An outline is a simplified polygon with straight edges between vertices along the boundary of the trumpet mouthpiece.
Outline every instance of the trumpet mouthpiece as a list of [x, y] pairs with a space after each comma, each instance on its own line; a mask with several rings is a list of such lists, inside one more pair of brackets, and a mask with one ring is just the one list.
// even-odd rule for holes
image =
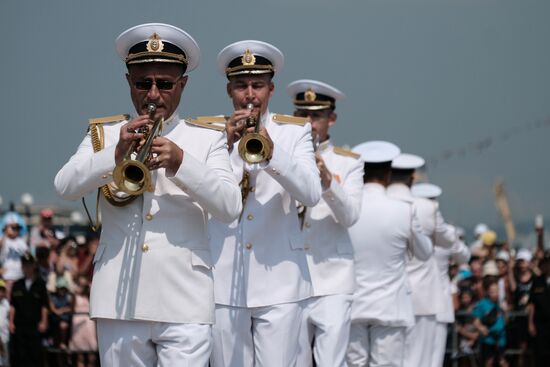
[[155, 112], [157, 108], [156, 104], [152, 103], [149, 103], [147, 106], [147, 110], [149, 114], [151, 114]]
[[246, 107], [248, 110], [252, 110], [254, 107], [253, 103], [248, 103], [246, 106]]

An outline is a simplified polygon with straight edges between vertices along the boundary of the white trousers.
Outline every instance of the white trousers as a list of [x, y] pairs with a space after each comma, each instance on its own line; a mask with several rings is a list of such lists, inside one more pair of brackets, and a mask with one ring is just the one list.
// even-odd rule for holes
[[168, 367], [176, 366], [191, 367], [204, 367], [208, 365], [208, 361], [211, 351], [211, 326], [204, 324], [186, 324], [145, 321], [135, 321], [117, 320], [98, 318], [97, 323], [97, 329], [100, 363], [102, 367], [149, 367], [153, 366]]
[[350, 332], [350, 342], [348, 348], [346, 359], [349, 367], [402, 367], [403, 364], [406, 328], [402, 327], [383, 326], [352, 322]]
[[296, 361], [298, 349], [298, 338], [304, 302], [298, 302], [254, 308], [243, 308], [221, 305], [216, 305], [216, 323], [213, 327], [213, 349], [210, 362], [212, 367], [292, 367], [296, 365]]
[[428, 316], [415, 316], [415, 325], [412, 327], [407, 329], [405, 347], [405, 361], [404, 366], [407, 367], [430, 366], [434, 349], [434, 341], [436, 326], [436, 320], [435, 315], [430, 315]]
[[[308, 367], [313, 366], [313, 357], [314, 355], [316, 367], [342, 367], [346, 366], [345, 362], [346, 350], [349, 341], [350, 325], [350, 319], [352, 295], [331, 295], [312, 298], [307, 301], [302, 317], [302, 325], [300, 329], [299, 351], [298, 355], [297, 366], [302, 367]], [[312, 354], [312, 342], [314, 343]]]
[[430, 367], [442, 367], [444, 362], [444, 358], [446, 350], [446, 346], [448, 329], [448, 324], [446, 323], [436, 322], [435, 334], [433, 344], [433, 350], [432, 354]]

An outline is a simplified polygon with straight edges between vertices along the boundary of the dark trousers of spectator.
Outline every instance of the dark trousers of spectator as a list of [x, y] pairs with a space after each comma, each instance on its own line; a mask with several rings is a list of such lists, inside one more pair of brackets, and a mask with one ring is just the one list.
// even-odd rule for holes
[[10, 336], [10, 367], [41, 367], [43, 364], [43, 353], [42, 349], [41, 336], [35, 326], [30, 330], [20, 326], [21, 327], [16, 327], [16, 332]]
[[537, 335], [534, 339], [534, 343], [535, 367], [547, 367], [550, 362], [550, 331], [546, 331], [540, 332], [541, 330], [537, 328]]

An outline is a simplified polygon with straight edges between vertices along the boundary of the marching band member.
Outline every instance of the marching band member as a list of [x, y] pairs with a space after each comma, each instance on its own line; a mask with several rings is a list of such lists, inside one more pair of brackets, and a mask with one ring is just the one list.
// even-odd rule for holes
[[[407, 272], [412, 292], [413, 308], [415, 316], [415, 324], [407, 330], [405, 353], [405, 366], [430, 366], [433, 351], [432, 344], [435, 336], [437, 321], [435, 316], [442, 311], [446, 301], [437, 265], [432, 253], [427, 260], [413, 256], [407, 264]], [[420, 223], [424, 231], [432, 240], [434, 246], [450, 248], [456, 240], [456, 231], [453, 227], [445, 223], [438, 207], [437, 203], [424, 198], [415, 198], [412, 194], [410, 188], [414, 179], [414, 171], [423, 166], [425, 162], [422, 158], [411, 154], [402, 154], [392, 161], [391, 184], [386, 191], [389, 197], [413, 203]]]
[[[90, 313], [97, 321], [100, 360], [102, 366], [207, 366], [211, 348], [211, 325], [214, 320], [214, 302], [211, 255], [206, 228], [208, 214], [228, 223], [237, 218], [242, 207], [239, 188], [231, 169], [224, 133], [180, 120], [176, 111], [190, 71], [198, 66], [200, 50], [192, 37], [179, 28], [167, 24], [151, 23], [136, 26], [125, 31], [116, 39], [116, 50], [128, 69], [126, 76], [137, 117], [122, 115], [90, 120], [90, 129], [77, 151], [58, 173], [55, 179], [56, 190], [63, 198], [75, 200], [97, 189], [103, 222], [100, 243], [94, 258], [94, 273], [91, 291]], [[140, 171], [151, 180], [140, 186], [137, 179], [131, 180], [132, 172], [121, 170], [128, 164], [139, 167], [132, 151], [137, 143], [145, 151], [145, 134], [141, 128], [146, 126], [159, 128], [159, 135], [148, 134], [150, 152]], [[130, 194], [139, 188], [145, 190], [141, 195]], [[116, 172], [121, 174], [121, 180], [114, 178]]]
[[371, 141], [359, 145], [352, 150], [360, 154], [364, 164], [364, 182], [362, 204], [359, 220], [349, 229], [355, 256], [356, 288], [352, 304], [350, 342], [347, 355], [348, 366], [402, 366], [403, 362], [406, 328], [414, 325], [414, 317], [410, 292], [407, 282], [406, 265], [407, 257], [413, 254], [420, 259], [429, 259], [433, 250], [430, 239], [426, 236], [417, 220], [412, 203], [393, 199], [386, 195], [385, 188], [389, 181], [392, 160], [397, 157], [400, 152], [399, 148], [393, 144], [381, 141]]
[[[216, 323], [213, 330], [214, 346], [211, 361], [212, 366], [273, 366], [286, 367], [296, 365], [299, 328], [304, 301], [312, 295], [311, 281], [307, 265], [304, 236], [300, 229], [296, 206], [296, 200], [310, 207], [315, 206], [321, 197], [321, 184], [314, 157], [310, 124], [303, 118], [274, 114], [269, 111], [269, 101], [274, 91], [273, 75], [281, 71], [284, 55], [273, 45], [259, 41], [240, 41], [225, 47], [218, 55], [219, 68], [228, 79], [227, 92], [235, 109], [227, 121], [228, 141], [234, 174], [241, 183], [244, 206], [240, 219], [227, 226], [214, 219], [210, 223], [211, 242], [213, 249], [216, 308]], [[253, 140], [250, 149], [247, 142]]]
[[359, 217], [362, 193], [363, 166], [356, 154], [346, 149], [334, 146], [329, 138], [329, 130], [336, 122], [337, 117], [335, 110], [337, 100], [344, 98], [344, 94], [337, 89], [323, 82], [311, 80], [298, 80], [288, 85], [287, 90], [294, 100], [295, 116], [308, 117], [312, 125], [312, 134], [316, 153], [315, 157], [320, 173], [323, 192], [321, 201], [313, 208], [302, 207], [302, 228], [306, 237], [306, 246], [307, 260], [315, 297], [309, 300], [304, 310], [303, 321], [300, 332], [300, 348], [297, 366], [312, 366], [314, 357], [316, 366], [338, 367], [345, 366], [345, 354], [349, 339], [351, 303], [354, 288], [353, 249], [347, 228], [355, 223]]
[[[451, 282], [449, 276], [449, 265], [451, 260], [458, 265], [465, 264], [470, 260], [470, 251], [463, 241], [457, 235], [456, 239], [451, 248], [446, 248], [439, 246], [434, 246], [434, 256], [439, 272], [445, 298], [442, 309], [436, 315], [436, 328], [432, 346], [431, 361], [427, 366], [436, 367], [443, 367], [447, 337], [448, 324], [455, 321], [454, 309], [452, 299], [452, 291]], [[437, 204], [437, 198], [441, 195], [442, 191], [439, 186], [428, 183], [419, 183], [411, 186], [411, 191], [414, 196], [431, 200]]]

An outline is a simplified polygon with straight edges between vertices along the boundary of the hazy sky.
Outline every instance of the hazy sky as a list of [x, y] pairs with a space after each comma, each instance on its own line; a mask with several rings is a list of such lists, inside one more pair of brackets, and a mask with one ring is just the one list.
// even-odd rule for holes
[[481, 220], [495, 227], [501, 223], [494, 205], [493, 185], [498, 176], [505, 182], [515, 223], [531, 226], [533, 215], [541, 213], [550, 221], [548, 156], [550, 129], [550, 2], [525, 0], [346, 0], [224, 1], [202, 0], [144, 1], [140, 0], [48, 1], [4, 0], [0, 15], [0, 33], [4, 39], [0, 72], [3, 84], [0, 94], [3, 119], [0, 143], [3, 159], [0, 193], [5, 202], [18, 201], [22, 192], [32, 192], [36, 204], [79, 206], [56, 197], [52, 178], [78, 146], [86, 130], [88, 118], [133, 112], [122, 65], [114, 50], [114, 38], [125, 29], [143, 22], [167, 22], [185, 29], [198, 41], [203, 56], [199, 68], [191, 73], [180, 107], [180, 116], [231, 113], [231, 106], [225, 92], [225, 79], [216, 69], [216, 54], [227, 44], [244, 39], [259, 39], [276, 45], [285, 55], [285, 67], [275, 79], [276, 91], [269, 108], [275, 113], [292, 113], [292, 107], [284, 87], [294, 79], [309, 78], [325, 81], [344, 91], [349, 97], [337, 105], [339, 119], [331, 134], [336, 145], [355, 145], [368, 139], [392, 140], [405, 151], [427, 157], [429, 179], [444, 188], [441, 204], [446, 219], [469, 228]]

